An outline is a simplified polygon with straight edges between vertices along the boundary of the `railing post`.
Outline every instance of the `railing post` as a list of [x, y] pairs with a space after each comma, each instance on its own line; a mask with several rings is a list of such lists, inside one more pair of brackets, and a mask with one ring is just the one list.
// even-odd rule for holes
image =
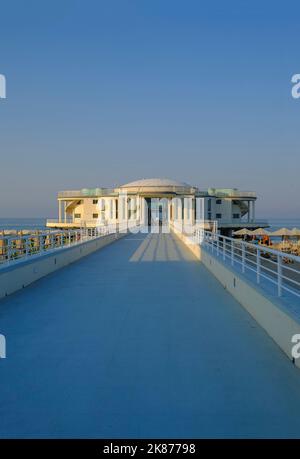
[[235, 241], [231, 240], [231, 264], [233, 267], [234, 263], [234, 242]]
[[277, 284], [278, 296], [281, 297], [282, 295], [282, 257], [280, 253], [278, 253], [277, 256]]
[[245, 273], [245, 245], [242, 241], [242, 272]]
[[257, 270], [257, 282], [259, 285], [260, 281], [261, 264], [260, 250], [260, 249], [261, 248], [257, 247], [257, 254], [256, 258]]
[[29, 246], [29, 239], [27, 238], [25, 238], [25, 257], [28, 258], [29, 249], [28, 244]]
[[219, 256], [219, 236], [217, 236], [217, 256]]
[[223, 236], [223, 259], [225, 262], [226, 256], [226, 240]]
[[7, 259], [8, 263], [10, 262], [11, 254], [11, 243], [10, 239], [8, 239], [7, 248]]

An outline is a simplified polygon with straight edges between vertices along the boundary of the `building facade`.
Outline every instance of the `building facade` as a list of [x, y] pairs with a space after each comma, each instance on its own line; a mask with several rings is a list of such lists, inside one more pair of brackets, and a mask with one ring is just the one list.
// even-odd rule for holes
[[50, 228], [77, 228], [84, 227], [91, 228], [108, 224], [117, 224], [127, 222], [136, 223], [143, 226], [165, 225], [171, 222], [180, 222], [187, 225], [204, 224], [210, 230], [214, 224], [222, 234], [231, 234], [232, 230], [243, 228], [249, 228], [268, 227], [267, 222], [257, 221], [255, 215], [255, 203], [257, 198], [255, 193], [236, 189], [222, 189], [210, 188], [203, 192], [196, 187], [169, 179], [144, 179], [129, 183], [113, 189], [104, 188], [86, 189], [71, 191], [63, 191], [58, 193], [58, 220], [48, 220], [46, 225]]

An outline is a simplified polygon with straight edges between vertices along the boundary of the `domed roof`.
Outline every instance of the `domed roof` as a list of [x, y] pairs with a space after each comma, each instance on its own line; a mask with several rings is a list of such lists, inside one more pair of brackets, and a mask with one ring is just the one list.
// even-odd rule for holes
[[121, 186], [121, 188], [126, 188], [155, 187], [169, 187], [192, 188], [191, 185], [185, 184], [187, 183], [179, 182], [174, 180], [157, 178], [153, 178], [151, 179], [143, 179], [131, 182]]

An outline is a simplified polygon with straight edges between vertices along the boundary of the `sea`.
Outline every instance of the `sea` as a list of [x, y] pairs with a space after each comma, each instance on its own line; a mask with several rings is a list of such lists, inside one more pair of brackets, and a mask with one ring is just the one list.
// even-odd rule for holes
[[[31, 230], [41, 230], [46, 229], [46, 218], [0, 218], [0, 230], [18, 229]], [[266, 230], [271, 231], [275, 231], [280, 228], [285, 227], [289, 229], [293, 229], [295, 227], [300, 228], [300, 218], [270, 218], [268, 219], [263, 219], [268, 221], [270, 226], [271, 227]]]
[[300, 229], [300, 218], [265, 218], [264, 220], [268, 222], [270, 226], [267, 230], [268, 231], [275, 231], [279, 229], [284, 227], [285, 228], [291, 229], [295, 228], [295, 227]]
[[23, 229], [26, 230], [42, 230], [46, 229], [46, 218], [0, 218], [0, 231], [5, 230], [11, 230], [15, 229], [19, 230]]

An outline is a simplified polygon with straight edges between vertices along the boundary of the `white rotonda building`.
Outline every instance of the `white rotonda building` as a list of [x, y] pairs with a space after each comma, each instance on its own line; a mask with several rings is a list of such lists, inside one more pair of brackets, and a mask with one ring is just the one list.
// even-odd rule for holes
[[191, 225], [202, 223], [209, 229], [213, 227], [218, 229], [221, 233], [230, 235], [232, 231], [241, 228], [250, 228], [267, 227], [269, 223], [256, 220], [255, 211], [256, 193], [251, 191], [240, 191], [236, 188], [230, 189], [219, 189], [213, 188], [203, 191], [194, 186], [173, 180], [156, 178], [138, 180], [113, 189], [103, 188], [86, 189], [71, 191], [63, 191], [58, 193], [59, 216], [57, 220], [47, 220], [47, 226], [51, 228], [78, 228], [82, 227], [93, 228], [101, 225], [114, 224], [135, 223], [144, 227], [166, 225], [170, 222]]

